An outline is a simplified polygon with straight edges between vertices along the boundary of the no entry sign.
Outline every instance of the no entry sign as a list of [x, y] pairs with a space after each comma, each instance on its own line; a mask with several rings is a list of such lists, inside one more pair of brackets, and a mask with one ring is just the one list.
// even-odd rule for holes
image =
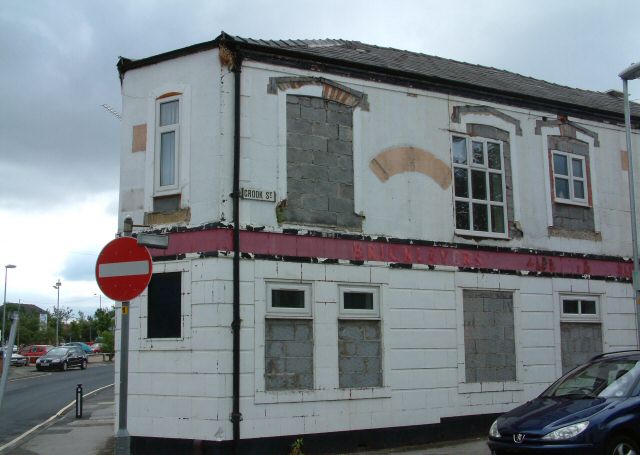
[[98, 285], [102, 292], [111, 299], [117, 301], [129, 301], [142, 293], [149, 283], [152, 272], [152, 261], [148, 250], [143, 246], [138, 245], [136, 239], [129, 237], [122, 237], [109, 242], [103, 249], [97, 259], [95, 272]]

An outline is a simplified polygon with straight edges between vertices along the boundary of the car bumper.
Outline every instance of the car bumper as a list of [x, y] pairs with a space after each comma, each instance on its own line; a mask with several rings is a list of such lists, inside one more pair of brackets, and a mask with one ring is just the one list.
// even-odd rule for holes
[[56, 364], [36, 364], [36, 368], [39, 370], [61, 370], [62, 368], [62, 363], [58, 363]]
[[513, 442], [489, 440], [487, 444], [491, 450], [492, 455], [527, 455], [531, 454], [562, 455], [570, 454], [591, 455], [601, 455], [603, 451], [602, 447], [596, 446], [592, 444], [578, 443], [552, 444], [526, 444], [528, 443], [516, 444]]

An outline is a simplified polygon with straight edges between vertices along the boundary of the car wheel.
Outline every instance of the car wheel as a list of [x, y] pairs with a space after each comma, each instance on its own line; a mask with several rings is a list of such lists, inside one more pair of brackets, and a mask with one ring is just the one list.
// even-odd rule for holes
[[625, 436], [619, 435], [620, 436], [615, 436], [609, 444], [607, 451], [607, 455], [640, 455], [640, 451], [636, 442], [629, 438]]
[[80, 365], [80, 368], [83, 370], [87, 368], [87, 362], [88, 364], [87, 360], [83, 360]]

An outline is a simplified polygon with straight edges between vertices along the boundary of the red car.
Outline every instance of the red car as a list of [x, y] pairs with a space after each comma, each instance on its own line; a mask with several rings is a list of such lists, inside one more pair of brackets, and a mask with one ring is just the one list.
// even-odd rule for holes
[[21, 349], [18, 353], [28, 358], [28, 364], [34, 364], [38, 358], [42, 356], [48, 352], [48, 351], [54, 347], [50, 345], [30, 345]]

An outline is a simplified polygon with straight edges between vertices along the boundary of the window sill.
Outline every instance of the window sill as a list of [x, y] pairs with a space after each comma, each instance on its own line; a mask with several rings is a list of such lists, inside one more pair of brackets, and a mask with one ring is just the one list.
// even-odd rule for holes
[[585, 208], [591, 208], [591, 207], [587, 201], [582, 202], [580, 201], [576, 201], [564, 199], [554, 198], [554, 203], [565, 205], [574, 206]]
[[191, 348], [190, 338], [145, 338], [140, 340], [139, 349], [141, 351], [155, 351], [153, 350], [162, 351], [168, 350], [177, 351], [181, 351], [190, 350]]
[[594, 315], [589, 316], [569, 315], [561, 315], [560, 322], [573, 323], [588, 323], [597, 324], [601, 323], [599, 316], [592, 316]]
[[511, 240], [507, 234], [499, 234], [487, 232], [469, 231], [465, 230], [455, 229], [455, 235], [458, 236], [468, 238], [490, 239], [499, 240]]
[[596, 231], [582, 230], [574, 230], [563, 228], [551, 226], [548, 229], [548, 235], [551, 237], [558, 237], [585, 240], [598, 241], [602, 241], [602, 237], [601, 233]]
[[513, 381], [506, 381], [504, 382], [493, 382], [471, 383], [462, 383], [458, 384], [458, 392], [461, 394], [490, 392], [513, 391], [521, 391], [525, 389], [521, 383]]
[[255, 391], [255, 404], [295, 403], [306, 402], [333, 401], [370, 399], [390, 398], [392, 396], [390, 387], [378, 387], [374, 388], [359, 388], [337, 389], [315, 390], [277, 391]]

